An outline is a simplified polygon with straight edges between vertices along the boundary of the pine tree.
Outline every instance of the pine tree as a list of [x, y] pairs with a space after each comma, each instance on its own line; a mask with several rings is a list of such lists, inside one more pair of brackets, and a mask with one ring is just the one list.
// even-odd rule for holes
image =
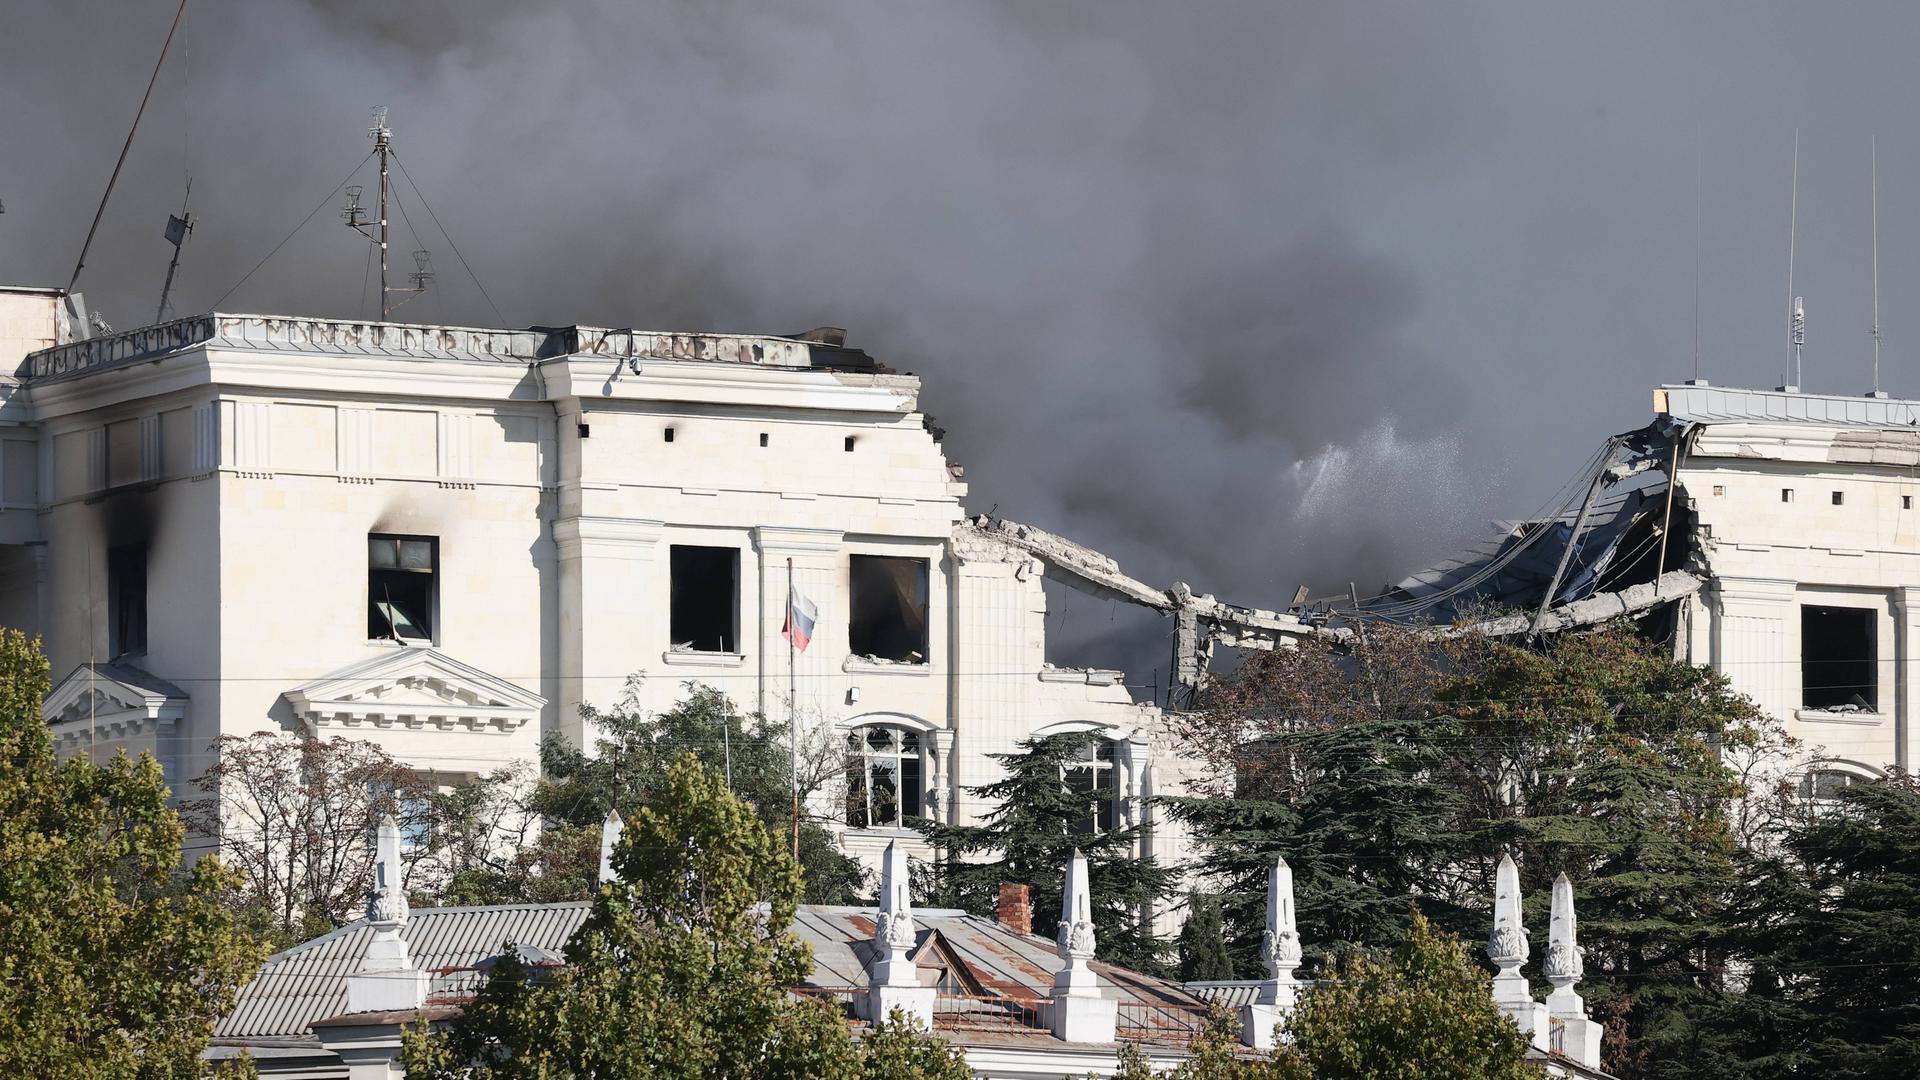
[[1724, 991], [1737, 924], [1730, 916], [1745, 863], [1727, 809], [1747, 792], [1727, 754], [1749, 752], [1775, 736], [1753, 703], [1731, 691], [1723, 675], [1681, 662], [1620, 624], [1589, 635], [1563, 636], [1538, 649], [1492, 644], [1471, 674], [1441, 689], [1438, 704], [1460, 737], [1458, 770], [1475, 817], [1485, 822], [1481, 860], [1491, 863], [1502, 848], [1515, 854], [1534, 910], [1542, 916], [1552, 878], [1564, 870], [1574, 882], [1586, 959], [1583, 994], [1626, 1042], [1616, 1070], [1627, 1076], [1685, 1062], [1670, 1050]]
[[1187, 918], [1181, 929], [1178, 940], [1179, 976], [1183, 982], [1225, 980], [1233, 978], [1233, 965], [1226, 946], [1220, 899], [1213, 896], [1195, 893], [1190, 896]]
[[1890, 780], [1846, 787], [1832, 804], [1820, 804], [1786, 832], [1783, 850], [1750, 885], [1740, 914], [1749, 929], [1742, 939], [1750, 954], [1745, 993], [1724, 998], [1673, 1056], [1692, 1063], [1669, 1074], [1732, 1080], [1811, 1077], [1863, 1080], [1912, 1076], [1920, 1059], [1920, 786], [1902, 775]]
[[1166, 970], [1167, 943], [1153, 931], [1153, 908], [1172, 894], [1177, 876], [1150, 856], [1136, 856], [1135, 849], [1143, 831], [1141, 825], [1101, 827], [1114, 792], [1069, 783], [1069, 772], [1096, 753], [1100, 740], [1089, 734], [1070, 733], [1022, 741], [1016, 753], [995, 756], [1007, 773], [1003, 780], [967, 790], [995, 805], [976, 826], [922, 823], [921, 830], [944, 853], [935, 870], [935, 900], [990, 916], [1001, 882], [1029, 885], [1037, 931], [1045, 935], [1060, 905], [1065, 867], [1076, 849], [1086, 855], [1099, 958], [1118, 965], [1155, 973]]
[[265, 952], [237, 924], [238, 878], [212, 857], [201, 858], [181, 881], [175, 878], [185, 835], [157, 762], [145, 753], [136, 761], [121, 753], [98, 765], [86, 754], [59, 761], [40, 706], [47, 692], [47, 665], [36, 644], [16, 630], [0, 631], [0, 1075], [61, 1080], [196, 1077], [216, 1020], [231, 1008], [239, 987], [253, 974]]

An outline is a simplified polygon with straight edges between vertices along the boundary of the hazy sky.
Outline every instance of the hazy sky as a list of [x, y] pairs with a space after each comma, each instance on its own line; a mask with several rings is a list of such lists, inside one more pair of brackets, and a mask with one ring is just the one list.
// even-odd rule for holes
[[[831, 322], [892, 366], [915, 372], [982, 509], [1043, 525], [1106, 550], [1147, 581], [1183, 580], [1243, 603], [1282, 605], [1297, 585], [1371, 588], [1447, 551], [1490, 518], [1534, 509], [1606, 435], [1646, 422], [1652, 384], [1693, 374], [1697, 281], [1700, 372], [1716, 382], [1772, 386], [1781, 378], [1791, 138], [1801, 129], [1799, 287], [1809, 307], [1808, 389], [1857, 394], [1870, 380], [1868, 138], [1879, 135], [1885, 384], [1917, 395], [1920, 198], [1918, 6], [1905, 4], [1060, 3], [395, 0], [193, 0], [81, 282], [93, 306], [122, 328], [151, 320], [169, 251], [159, 235], [191, 172], [197, 228], [183, 259], [175, 307], [205, 311], [367, 152], [367, 107], [388, 104], [400, 155], [508, 322], [785, 332]], [[172, 13], [171, 1], [9, 0], [0, 19], [0, 282], [64, 285]], [[221, 309], [349, 316], [365, 310], [365, 248], [329, 205]], [[434, 255], [440, 286], [402, 313], [420, 321], [499, 322], [405, 187], [408, 214]], [[1087, 608], [1072, 632], [1082, 638], [1113, 616]]]

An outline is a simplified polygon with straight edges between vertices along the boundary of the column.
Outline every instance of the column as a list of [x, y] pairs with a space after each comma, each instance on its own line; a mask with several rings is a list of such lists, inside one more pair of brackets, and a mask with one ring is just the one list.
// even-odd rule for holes
[[1894, 741], [1890, 761], [1909, 773], [1914, 767], [1916, 755], [1915, 722], [1920, 716], [1920, 668], [1916, 668], [1916, 651], [1920, 649], [1920, 585], [1893, 589], [1893, 608], [1895, 631], [1896, 706], [1894, 710]]
[[645, 576], [650, 573], [663, 523], [655, 520], [582, 515], [554, 521], [553, 532], [558, 551], [560, 660], [559, 731], [578, 746], [590, 748], [597, 733], [586, 729], [578, 710], [583, 702], [604, 708], [617, 701], [630, 674], [644, 667], [645, 645], [664, 624], [665, 611], [646, 611]]

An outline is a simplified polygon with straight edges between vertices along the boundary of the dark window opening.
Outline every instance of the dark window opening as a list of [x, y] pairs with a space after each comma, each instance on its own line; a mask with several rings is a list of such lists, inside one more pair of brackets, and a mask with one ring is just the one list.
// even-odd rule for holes
[[670, 639], [673, 650], [726, 653], [739, 651], [736, 624], [739, 552], [736, 548], [672, 545], [670, 555]]
[[1781, 490], [1781, 501], [1784, 503], [1790, 503], [1794, 501], [1794, 489], [1787, 488]]
[[663, 440], [668, 443], [674, 442], [675, 429], [671, 427], [667, 427], [663, 429]]
[[926, 559], [853, 554], [849, 561], [849, 641], [851, 654], [895, 662], [917, 664], [926, 663], [928, 648], [928, 564]]
[[1909, 510], [1913, 509], [1913, 496], [1904, 494], [1901, 498], [1902, 509]]
[[434, 538], [370, 535], [368, 541], [368, 635], [369, 639], [432, 641], [436, 604], [437, 542]]
[[1844, 493], [1841, 491], [1833, 491], [1831, 494], [1831, 504], [1837, 506], [1843, 505], [1844, 501]]
[[1062, 778], [1068, 791], [1079, 798], [1085, 809], [1085, 814], [1071, 825], [1070, 832], [1074, 834], [1106, 833], [1115, 830], [1117, 821], [1117, 788], [1115, 784], [1115, 743], [1104, 739], [1090, 739], [1075, 761], [1062, 767]]
[[114, 657], [144, 653], [147, 646], [147, 548], [143, 545], [113, 547], [108, 551], [107, 586], [109, 605], [109, 654]]
[[758, 438], [760, 447], [764, 448], [769, 446], [769, 435], [763, 432], [759, 434]]
[[844, 450], [850, 452], [854, 450], [856, 440], [854, 436], [846, 436], [844, 442]]
[[921, 736], [913, 730], [875, 725], [848, 734], [846, 741], [846, 823], [852, 827], [902, 827], [923, 816]]
[[580, 438], [590, 438], [590, 424], [582, 422], [577, 424], [577, 433]]
[[1877, 712], [1877, 668], [1875, 638], [1876, 614], [1872, 609], [1811, 606], [1801, 608], [1801, 662], [1804, 708], [1839, 712]]

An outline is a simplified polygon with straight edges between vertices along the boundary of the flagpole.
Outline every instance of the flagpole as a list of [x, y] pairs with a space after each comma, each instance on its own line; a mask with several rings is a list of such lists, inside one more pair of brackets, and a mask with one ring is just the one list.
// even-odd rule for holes
[[797, 864], [799, 858], [799, 806], [797, 690], [795, 637], [798, 629], [795, 623], [795, 600], [793, 559], [790, 555], [786, 560], [789, 591], [788, 611], [787, 615], [789, 651], [789, 684], [791, 803], [792, 853]]

